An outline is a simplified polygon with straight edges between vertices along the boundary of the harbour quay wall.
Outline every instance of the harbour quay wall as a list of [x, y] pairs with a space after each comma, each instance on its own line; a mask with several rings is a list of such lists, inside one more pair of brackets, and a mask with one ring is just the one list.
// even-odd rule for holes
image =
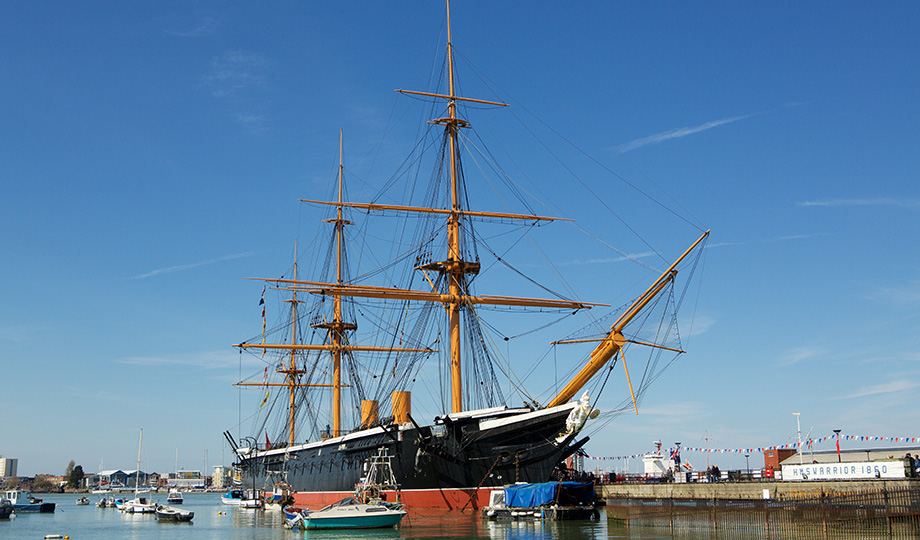
[[699, 483], [629, 483], [596, 485], [596, 492], [599, 499], [665, 499], [688, 500], [736, 500], [791, 499], [819, 497], [823, 494], [854, 494], [872, 492], [883, 490], [894, 491], [911, 489], [920, 492], [920, 479], [885, 480], [809, 481], [796, 482], [784, 481], [731, 482]]

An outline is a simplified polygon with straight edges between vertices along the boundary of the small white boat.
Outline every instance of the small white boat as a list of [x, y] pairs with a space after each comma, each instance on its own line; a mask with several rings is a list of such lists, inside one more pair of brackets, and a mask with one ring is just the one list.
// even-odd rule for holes
[[259, 509], [263, 508], [263, 501], [259, 498], [245, 498], [240, 501], [239, 507], [245, 509]]
[[228, 505], [239, 506], [244, 497], [244, 491], [236, 488], [225, 493], [221, 496], [221, 500], [222, 504]]
[[263, 493], [264, 509], [271, 511], [280, 511], [284, 508], [290, 506], [294, 503], [294, 499], [291, 494], [291, 490], [289, 485], [285, 483], [276, 483], [274, 487], [273, 491]]
[[140, 489], [140, 467], [141, 453], [143, 434], [143, 428], [140, 431], [138, 456], [137, 463], [138, 465], [135, 478], [135, 498], [125, 502], [121, 506], [117, 506], [124, 514], [133, 513], [154, 513], [157, 505], [145, 497], [138, 495], [142, 492]]
[[163, 521], [180, 521], [182, 522], [191, 521], [195, 512], [164, 505], [160, 505], [156, 507], [157, 519]]
[[396, 526], [407, 512], [398, 505], [394, 508], [381, 504], [364, 504], [359, 502], [353, 497], [347, 497], [320, 510], [308, 513], [301, 520], [301, 529], [356, 529], [387, 528]]
[[89, 505], [90, 503], [89, 499], [85, 496], [81, 496], [83, 497], [78, 498], [75, 503], [77, 505]]
[[228, 505], [238, 506], [242, 508], [262, 508], [263, 504], [258, 490], [247, 490], [233, 489], [222, 495], [221, 502]]
[[145, 497], [135, 497], [135, 498], [125, 502], [121, 508], [122, 513], [155, 513], [157, 504]]
[[181, 492], [177, 490], [173, 490], [169, 492], [166, 500], [168, 504], [181, 504], [185, 501]]

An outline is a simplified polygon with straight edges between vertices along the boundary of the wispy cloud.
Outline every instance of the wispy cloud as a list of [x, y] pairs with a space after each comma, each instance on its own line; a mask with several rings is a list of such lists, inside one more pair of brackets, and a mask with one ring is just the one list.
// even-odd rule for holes
[[631, 254], [627, 254], [618, 257], [600, 258], [581, 260], [574, 260], [556, 263], [557, 266], [564, 266], [598, 264], [607, 264], [621, 262], [631, 260], [637, 260], [656, 255], [654, 252], [642, 252], [644, 253]]
[[806, 239], [824, 236], [828, 236], [828, 233], [811, 233], [809, 234], [799, 234], [783, 236], [776, 239], [776, 241], [784, 241], [795, 240]]
[[783, 367], [788, 366], [806, 361], [823, 356], [826, 352], [825, 349], [818, 347], [796, 347], [786, 352], [779, 360], [779, 365]]
[[195, 268], [220, 262], [253, 256], [256, 252], [245, 252], [225, 256], [190, 264], [173, 266], [156, 269], [146, 273], [131, 277], [131, 279], [143, 279], [162, 274], [176, 272]]
[[673, 402], [671, 403], [661, 404], [645, 407], [641, 407], [640, 412], [645, 415], [652, 416], [660, 416], [672, 418], [697, 418], [704, 413], [704, 407], [698, 402]]
[[263, 115], [248, 113], [241, 113], [236, 115], [236, 119], [238, 123], [250, 129], [254, 133], [260, 133], [268, 131], [268, 119]]
[[920, 281], [913, 281], [896, 287], [885, 287], [878, 289], [875, 293], [870, 295], [871, 299], [894, 304], [905, 305], [916, 305], [920, 300]]
[[229, 50], [212, 60], [210, 70], [204, 78], [206, 86], [210, 89], [212, 96], [223, 99], [237, 99], [246, 93], [266, 87], [268, 80], [267, 74], [270, 62], [259, 54], [243, 50]]
[[139, 356], [127, 357], [117, 360], [122, 364], [142, 366], [185, 366], [215, 369], [233, 367], [238, 367], [240, 360], [237, 354], [230, 352], [220, 351], [216, 352], [191, 353], [163, 356]]
[[704, 123], [696, 126], [684, 127], [679, 128], [659, 133], [632, 141], [616, 147], [616, 150], [620, 153], [625, 153], [648, 145], [660, 143], [667, 140], [676, 139], [699, 133], [713, 128], [743, 120], [756, 115], [753, 114], [730, 117]]
[[876, 395], [893, 393], [911, 389], [918, 387], [920, 383], [914, 381], [902, 379], [881, 384], [864, 387], [859, 389], [853, 394], [843, 397], [846, 398], [855, 398]]
[[199, 37], [211, 35], [216, 32], [220, 25], [219, 21], [217, 19], [210, 17], [204, 17], [194, 25], [184, 30], [168, 29], [164, 31], [171, 35], [182, 37]]
[[807, 207], [843, 207], [866, 206], [897, 207], [911, 209], [920, 209], [920, 199], [912, 198], [900, 199], [888, 197], [882, 197], [878, 198], [854, 199], [836, 199], [805, 201], [797, 203], [798, 206]]

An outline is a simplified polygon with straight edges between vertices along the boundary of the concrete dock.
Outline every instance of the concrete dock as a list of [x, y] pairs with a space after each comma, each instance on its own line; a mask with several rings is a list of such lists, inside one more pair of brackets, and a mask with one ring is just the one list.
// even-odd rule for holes
[[808, 498], [828, 494], [852, 494], [883, 490], [895, 491], [906, 489], [914, 489], [920, 491], [920, 479], [899, 479], [893, 480], [785, 482], [779, 481], [731, 482], [704, 483], [706, 482], [681, 483], [636, 484], [630, 483], [597, 485], [597, 497], [604, 500], [611, 498], [624, 499], [666, 499], [689, 500], [748, 500]]

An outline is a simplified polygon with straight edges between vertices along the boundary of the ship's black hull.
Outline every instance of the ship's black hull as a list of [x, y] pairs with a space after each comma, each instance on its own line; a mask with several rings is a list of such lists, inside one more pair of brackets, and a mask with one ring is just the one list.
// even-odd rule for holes
[[[566, 420], [575, 404], [550, 410], [524, 413], [495, 419], [467, 418], [445, 421], [435, 426], [395, 425], [368, 429], [348, 436], [296, 447], [258, 452], [238, 463], [244, 486], [262, 489], [284, 481], [298, 494], [351, 493], [365, 475], [371, 456], [383, 449], [391, 459], [391, 467], [402, 492], [437, 492], [447, 490], [476, 491], [518, 482], [542, 482], [550, 480], [557, 465], [576, 450], [584, 441], [574, 442], [578, 430], [566, 430]], [[453, 506], [436, 500], [444, 497], [432, 496], [431, 507]], [[476, 506], [477, 497], [471, 495], [469, 500]]]

